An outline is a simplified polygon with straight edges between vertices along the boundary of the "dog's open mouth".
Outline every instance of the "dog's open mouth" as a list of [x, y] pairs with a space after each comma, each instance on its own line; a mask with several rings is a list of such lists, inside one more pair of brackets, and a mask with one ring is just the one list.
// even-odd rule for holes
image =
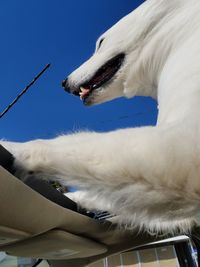
[[79, 95], [81, 100], [82, 100], [85, 102], [88, 97], [90, 96], [93, 91], [99, 88], [109, 82], [121, 67], [125, 57], [125, 53], [121, 53], [107, 61], [104, 65], [100, 67], [94, 75], [89, 81], [85, 82], [79, 86], [79, 91], [77, 95]]

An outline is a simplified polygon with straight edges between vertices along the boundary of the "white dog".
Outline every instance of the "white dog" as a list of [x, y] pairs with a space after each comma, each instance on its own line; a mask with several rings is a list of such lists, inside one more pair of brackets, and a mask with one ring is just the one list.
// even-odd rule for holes
[[174, 230], [178, 226], [186, 229], [190, 224], [191, 219], [200, 211], [200, 65], [200, 0], [147, 0], [144, 4], [116, 24], [99, 38], [94, 55], [62, 83], [67, 91], [80, 97], [86, 105], [98, 104], [121, 96], [130, 97], [137, 95], [149, 96], [157, 98], [159, 106], [158, 120], [156, 127], [147, 127], [119, 130], [106, 133], [84, 132], [61, 136], [51, 140], [36, 140], [21, 144], [8, 142], [1, 143], [16, 156], [15, 166], [18, 174], [24, 179], [30, 170], [43, 177], [57, 179], [67, 185], [76, 185], [82, 190], [79, 201], [90, 208], [101, 208], [115, 214], [119, 214], [123, 223], [150, 229]]

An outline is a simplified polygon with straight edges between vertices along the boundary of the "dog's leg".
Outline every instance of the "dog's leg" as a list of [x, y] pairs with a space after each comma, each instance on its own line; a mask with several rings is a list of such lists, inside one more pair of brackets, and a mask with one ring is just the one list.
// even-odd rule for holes
[[[160, 127], [147, 127], [114, 131], [109, 133], [100, 133], [86, 132], [63, 136], [50, 140], [37, 140], [24, 143], [15, 143], [2, 141], [1, 144], [17, 157], [15, 163], [16, 168], [21, 167], [30, 172], [42, 173], [64, 179], [67, 184], [78, 184], [84, 187], [89, 185], [104, 184], [116, 186], [121, 184], [138, 182], [142, 181], [150, 184], [161, 185], [165, 183], [168, 186], [176, 187], [183, 182], [183, 177], [185, 182], [192, 163], [197, 161], [196, 157], [200, 155], [194, 153], [197, 149], [191, 141], [192, 130], [185, 128], [177, 127], [169, 129]], [[196, 184], [200, 187], [200, 183]]]
[[195, 142], [196, 138], [191, 138], [194, 134], [194, 129], [186, 125], [178, 126], [168, 128], [164, 127], [149, 127], [121, 130], [108, 133], [79, 133], [71, 135], [62, 136], [51, 140], [37, 140], [21, 144], [3, 143], [16, 157], [15, 166], [17, 168], [26, 170], [23, 175], [29, 171], [60, 179], [68, 185], [76, 185], [80, 188], [88, 190], [96, 196], [96, 201], [102, 199], [108, 201], [112, 208], [114, 213], [118, 212], [130, 214], [143, 214], [142, 220], [156, 217], [164, 220], [183, 219], [193, 215], [199, 207], [199, 200], [200, 184], [199, 180], [200, 166], [196, 163], [200, 161], [199, 150]]
[[90, 192], [84, 191], [77, 191], [75, 192], [70, 192], [65, 194], [66, 196], [75, 202], [81, 207], [85, 208], [89, 210], [106, 211], [112, 211], [111, 206], [108, 201], [105, 200], [107, 199], [102, 199], [98, 201], [96, 201], [96, 195], [91, 195]]

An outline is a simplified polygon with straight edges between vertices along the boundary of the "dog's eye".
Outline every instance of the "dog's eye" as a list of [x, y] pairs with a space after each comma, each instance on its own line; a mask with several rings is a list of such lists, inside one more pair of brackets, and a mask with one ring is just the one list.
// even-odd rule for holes
[[101, 47], [101, 46], [104, 40], [104, 38], [102, 38], [99, 42], [97, 50], [98, 49]]

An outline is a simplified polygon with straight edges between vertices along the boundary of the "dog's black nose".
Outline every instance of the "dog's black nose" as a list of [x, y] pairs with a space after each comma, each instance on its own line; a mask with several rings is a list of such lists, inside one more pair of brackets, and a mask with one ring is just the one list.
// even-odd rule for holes
[[62, 87], [64, 87], [64, 90], [68, 92], [70, 92], [70, 90], [68, 82], [68, 78], [66, 78], [66, 79], [62, 81]]
[[62, 81], [62, 87], [64, 87], [64, 89], [67, 81], [67, 79], [66, 79]]

